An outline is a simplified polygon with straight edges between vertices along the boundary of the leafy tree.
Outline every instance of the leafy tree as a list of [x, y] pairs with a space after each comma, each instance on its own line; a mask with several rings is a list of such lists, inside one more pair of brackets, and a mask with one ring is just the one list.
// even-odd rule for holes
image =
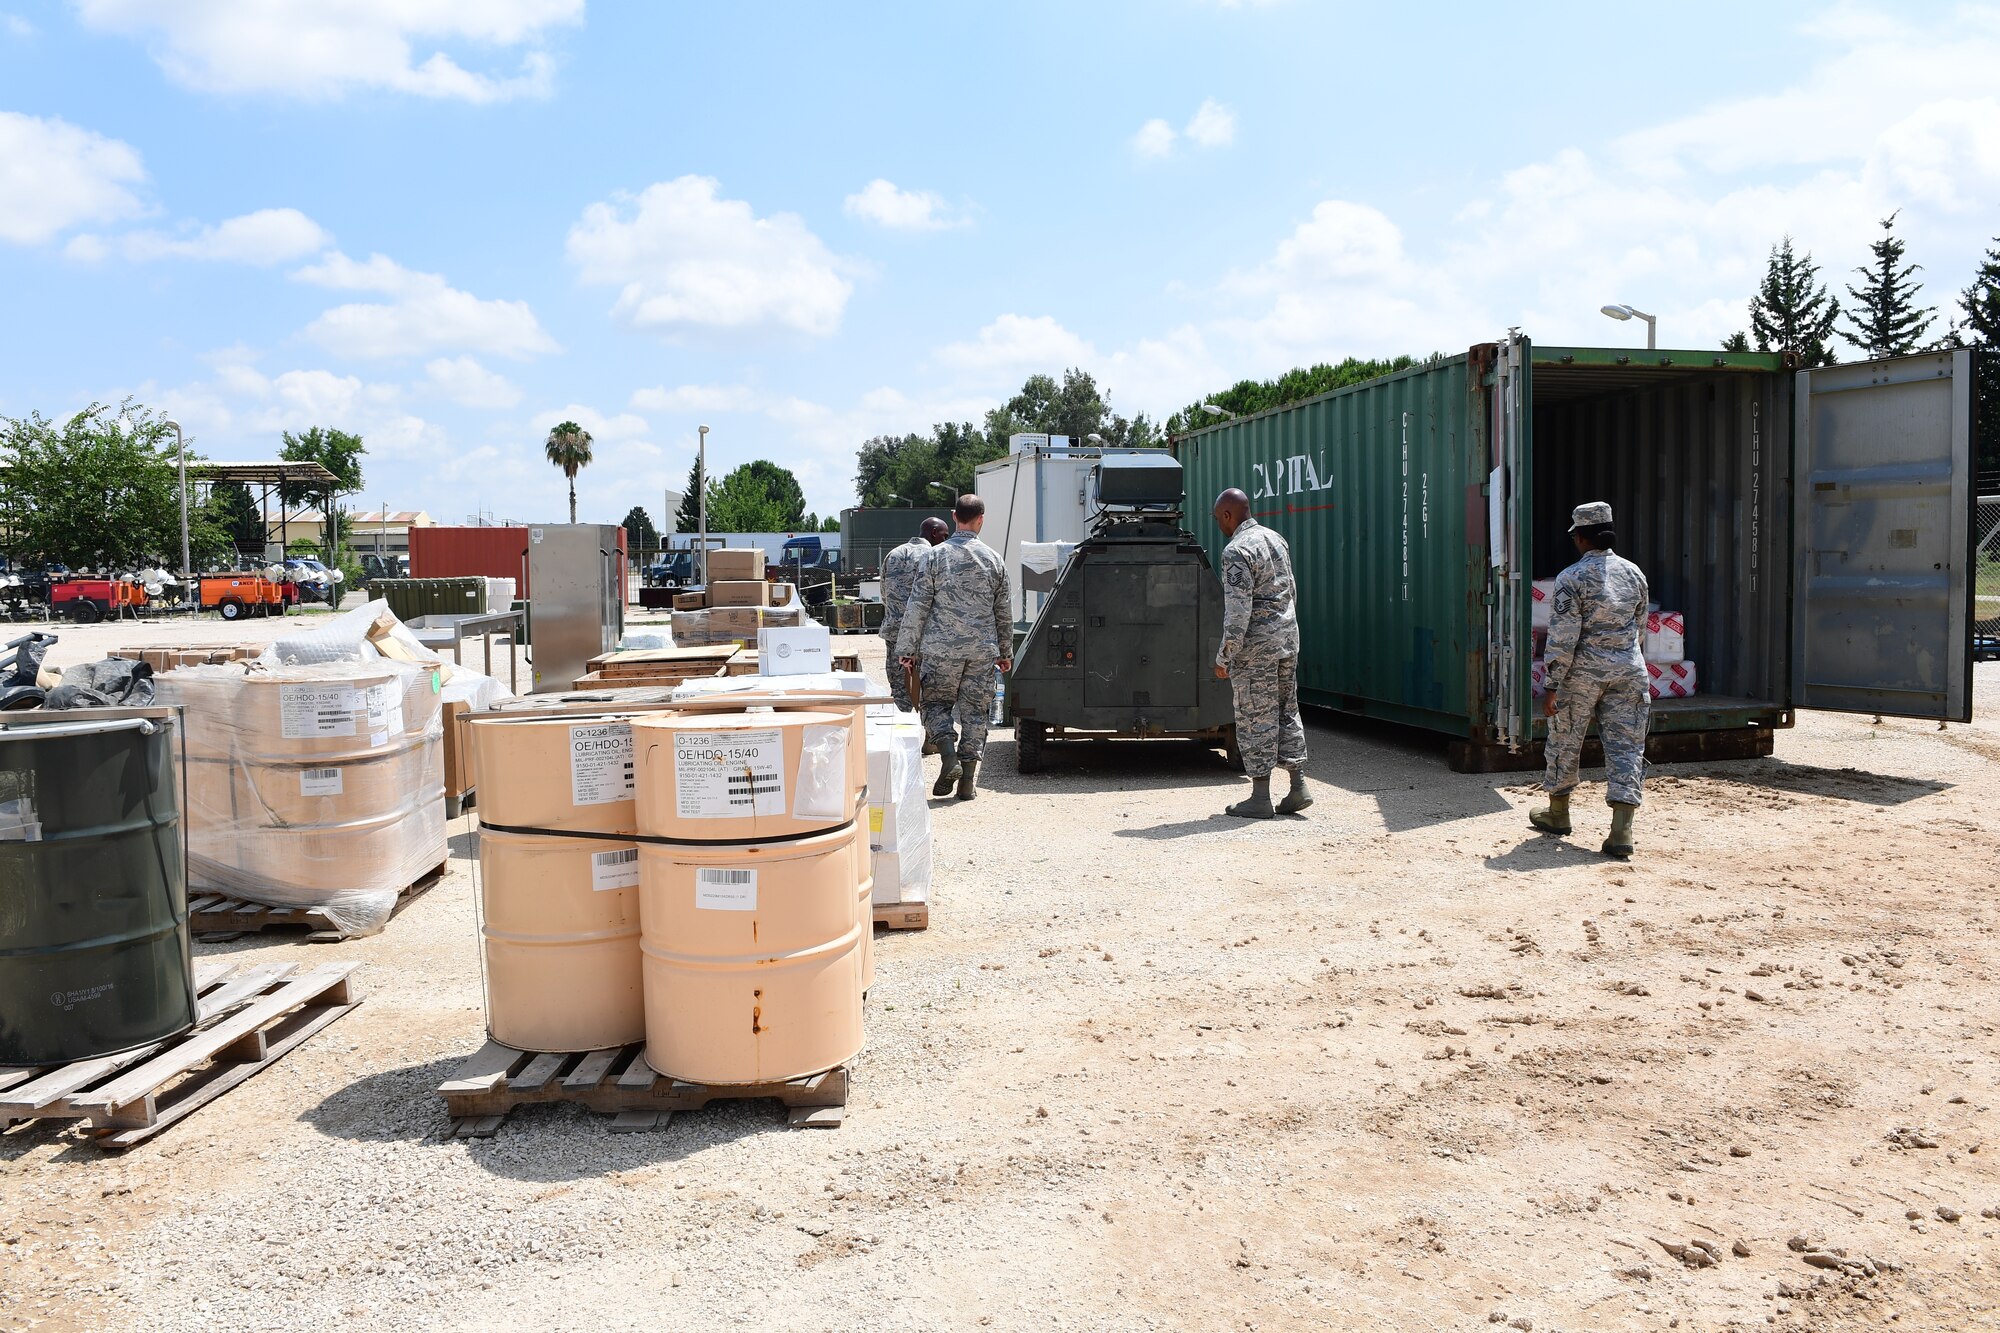
[[591, 446], [594, 438], [575, 421], [562, 421], [550, 431], [545, 444], [545, 451], [548, 461], [562, 471], [568, 483], [569, 505], [569, 522], [576, 523], [576, 509], [575, 478], [580, 469], [592, 462]]
[[1828, 345], [1841, 310], [1838, 302], [1817, 279], [1819, 271], [1808, 252], [1795, 252], [1793, 238], [1787, 234], [1770, 250], [1765, 278], [1749, 304], [1750, 320], [1758, 351], [1792, 353], [1800, 366], [1809, 368], [1833, 364], [1835, 359]]
[[2000, 237], [1995, 238], [1995, 247], [1987, 251], [1975, 273], [1972, 282], [1958, 297], [1965, 321], [1953, 330], [1958, 341], [1985, 349], [1977, 370], [1975, 416], [1977, 471], [1982, 474], [2000, 473]]
[[1744, 332], [1738, 331], [1725, 338], [1720, 349], [1725, 352], [1750, 352], [1752, 349], [1747, 336]]
[[659, 535], [644, 507], [635, 505], [623, 519], [622, 524], [626, 532], [628, 548], [634, 551], [659, 547], [660, 543]]
[[1082, 445], [1092, 433], [1100, 436], [1108, 447], [1143, 447], [1158, 443], [1156, 430], [1142, 413], [1129, 420], [1113, 412], [1090, 374], [1078, 368], [1066, 369], [1060, 383], [1048, 375], [1032, 375], [1007, 403], [987, 414], [984, 433], [987, 443], [997, 445], [993, 457], [1004, 455], [1009, 435], [1023, 432], [1061, 434]]
[[803, 491], [794, 475], [788, 470], [766, 460], [756, 460], [738, 467], [710, 487], [707, 502], [710, 531], [759, 532], [796, 531], [803, 525], [805, 515]]
[[207, 508], [208, 514], [227, 540], [240, 552], [262, 555], [268, 539], [267, 524], [243, 482], [219, 481], [211, 485]]
[[317, 462], [334, 475], [333, 487], [312, 483], [284, 483], [279, 490], [283, 499], [291, 506], [316, 501], [321, 509], [327, 546], [337, 552], [344, 543], [348, 525], [345, 511], [337, 505], [338, 495], [358, 492], [364, 483], [360, 458], [366, 448], [360, 435], [316, 426], [298, 435], [285, 432], [279, 456], [286, 461]]
[[1920, 286], [1912, 277], [1922, 266], [1903, 263], [1905, 245], [1892, 231], [1897, 212], [1882, 220], [1883, 237], [1869, 246], [1874, 258], [1873, 267], [1858, 267], [1853, 271], [1863, 279], [1860, 287], [1847, 287], [1854, 304], [1846, 311], [1848, 326], [1841, 335], [1870, 358], [1905, 355], [1919, 350], [1921, 340], [1934, 318], [1935, 308], [1915, 305]]
[[699, 530], [699, 506], [706, 480], [699, 455], [691, 466], [688, 481], [674, 518], [676, 532], [693, 533]]
[[[1246, 379], [1221, 392], [1197, 400], [1169, 418], [1164, 431], [1169, 438], [1195, 430], [1224, 419], [1203, 410], [1203, 404], [1213, 404], [1232, 416], [1248, 415], [1300, 401], [1382, 376], [1396, 373], [1419, 364], [1415, 357], [1399, 356], [1389, 360], [1365, 360], [1349, 357], [1338, 364], [1318, 363], [1310, 367], [1296, 368], [1274, 380], [1258, 381]], [[1431, 360], [1441, 359], [1441, 354], [1433, 354]]]
[[[127, 571], [154, 563], [172, 569], [180, 564], [180, 493], [174, 439], [161, 417], [126, 400], [117, 411], [97, 403], [58, 424], [34, 412], [21, 419], [0, 418], [0, 458], [6, 469], [0, 500], [9, 552], [15, 559], [108, 571]], [[190, 548], [198, 567], [213, 561], [229, 549], [227, 537], [206, 509], [196, 506], [188, 512]]]
[[817, 530], [823, 533], [838, 533], [840, 529], [840, 517], [835, 513], [826, 517], [820, 521]]

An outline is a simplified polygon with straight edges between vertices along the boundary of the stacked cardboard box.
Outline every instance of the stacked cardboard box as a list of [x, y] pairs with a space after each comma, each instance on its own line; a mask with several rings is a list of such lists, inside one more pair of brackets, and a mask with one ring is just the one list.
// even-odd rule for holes
[[219, 647], [157, 647], [119, 649], [110, 654], [113, 658], [145, 662], [157, 673], [193, 666], [218, 665], [255, 658], [264, 651], [263, 645], [234, 645]]
[[675, 642], [682, 646], [701, 646], [727, 644], [742, 646], [754, 644], [760, 629], [792, 627], [802, 623], [803, 608], [795, 604], [784, 608], [754, 607], [722, 607], [699, 611], [680, 611], [673, 615], [671, 627]]

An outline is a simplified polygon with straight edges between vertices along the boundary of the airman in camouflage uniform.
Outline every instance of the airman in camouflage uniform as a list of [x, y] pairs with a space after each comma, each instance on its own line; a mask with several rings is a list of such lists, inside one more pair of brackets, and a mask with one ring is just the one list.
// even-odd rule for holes
[[1543, 707], [1549, 718], [1544, 787], [1551, 804], [1530, 812], [1531, 825], [1545, 832], [1570, 833], [1569, 796], [1577, 785], [1580, 752], [1594, 719], [1605, 752], [1609, 804], [1613, 812], [1612, 831], [1601, 849], [1608, 855], [1629, 859], [1634, 850], [1632, 822], [1642, 797], [1645, 750], [1650, 718], [1650, 688], [1643, 656], [1643, 634], [1649, 603], [1648, 579], [1636, 565], [1613, 553], [1612, 511], [1608, 503], [1594, 502], [1576, 507], [1570, 532], [1582, 558], [1561, 574], [1555, 584], [1545, 658], [1547, 693]]
[[[1230, 815], [1258, 819], [1300, 812], [1312, 804], [1303, 773], [1308, 753], [1298, 704], [1296, 672], [1300, 641], [1296, 613], [1296, 589], [1289, 548], [1282, 537], [1250, 517], [1248, 497], [1240, 490], [1230, 488], [1219, 497], [1212, 513], [1228, 540], [1221, 561], [1225, 617], [1214, 671], [1232, 682], [1237, 743], [1245, 769], [1254, 784], [1250, 798], [1226, 808]], [[1271, 772], [1280, 766], [1291, 774], [1290, 792], [1274, 809], [1269, 794]]]
[[943, 762], [932, 795], [945, 796], [956, 781], [958, 800], [972, 800], [995, 697], [996, 670], [1011, 668], [1012, 626], [1009, 585], [1001, 557], [977, 539], [986, 515], [983, 500], [969, 493], [961, 496], [954, 511], [958, 530], [931, 553], [907, 602], [896, 649], [903, 663], [921, 662], [922, 713], [929, 741], [937, 747]]
[[893, 549], [882, 559], [881, 572], [884, 616], [880, 631], [886, 650], [885, 668], [892, 698], [899, 709], [910, 711], [913, 707], [909, 686], [909, 674], [898, 659], [897, 644], [904, 612], [922, 569], [932, 555], [932, 548], [946, 540], [949, 530], [940, 518], [924, 519], [918, 535]]

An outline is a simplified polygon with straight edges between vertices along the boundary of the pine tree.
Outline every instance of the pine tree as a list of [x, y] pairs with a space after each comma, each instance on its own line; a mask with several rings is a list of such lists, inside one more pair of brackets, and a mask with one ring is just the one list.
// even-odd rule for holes
[[1764, 281], [1749, 303], [1749, 316], [1758, 351], [1793, 354], [1801, 367], [1831, 365], [1835, 359], [1828, 345], [1840, 307], [1818, 280], [1818, 270], [1809, 253], [1795, 252], [1793, 238], [1787, 234], [1770, 252]]
[[1721, 345], [1721, 350], [1725, 352], [1750, 352], [1752, 349], [1747, 335], [1740, 330], [1728, 336]]
[[689, 477], [681, 502], [674, 517], [675, 530], [680, 533], [694, 533], [698, 531], [701, 499], [706, 480], [699, 457], [691, 466]]
[[2000, 237], [1995, 238], [1995, 248], [1987, 251], [1969, 287], [1959, 296], [1965, 322], [1954, 330], [1961, 341], [1982, 348], [1975, 389], [1976, 470], [1984, 476], [2000, 472]]
[[1885, 236], [1870, 246], [1875, 264], [1853, 270], [1864, 279], [1860, 287], [1847, 288], [1854, 303], [1848, 310], [1848, 327], [1841, 335], [1870, 358], [1905, 355], [1919, 350], [1921, 339], [1933, 321], [1935, 308], [1915, 305], [1920, 286], [1912, 277], [1922, 266], [1902, 263], [1906, 246], [1894, 235], [1893, 224], [1898, 214], [1894, 213], [1880, 222]]

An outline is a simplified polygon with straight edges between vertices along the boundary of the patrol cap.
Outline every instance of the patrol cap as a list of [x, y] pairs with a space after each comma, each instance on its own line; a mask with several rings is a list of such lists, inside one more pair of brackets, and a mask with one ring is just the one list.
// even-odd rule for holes
[[1606, 502], [1588, 502], [1576, 507], [1572, 513], [1572, 524], [1569, 530], [1573, 532], [1581, 528], [1609, 526], [1613, 524], [1612, 507]]

